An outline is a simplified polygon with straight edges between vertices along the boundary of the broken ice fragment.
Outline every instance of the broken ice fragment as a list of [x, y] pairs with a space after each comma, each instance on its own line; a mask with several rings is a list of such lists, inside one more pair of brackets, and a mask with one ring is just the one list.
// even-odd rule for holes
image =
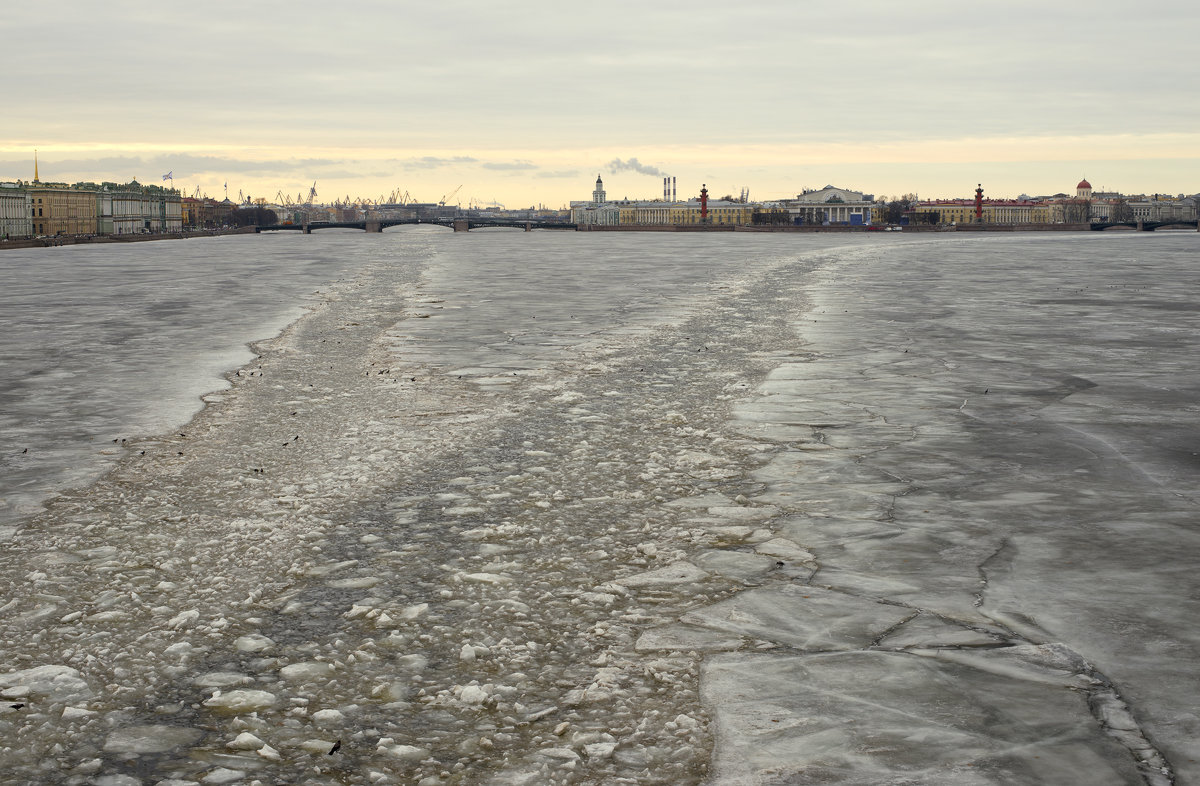
[[235, 750], [257, 750], [262, 747], [265, 743], [255, 735], [248, 732], [243, 732], [234, 739], [227, 743], [225, 747]]
[[680, 561], [663, 568], [615, 580], [613, 584], [632, 587], [665, 586], [692, 583], [707, 578], [709, 574], [690, 562]]
[[270, 692], [259, 690], [235, 690], [224, 694], [219, 691], [203, 703], [205, 707], [231, 714], [238, 714], [258, 711], [270, 708], [277, 703], [277, 697]]
[[279, 675], [285, 680], [300, 681], [321, 679], [330, 675], [334, 670], [332, 664], [314, 661], [291, 664], [280, 669]]
[[104, 751], [112, 753], [136, 754], [151, 753], [162, 753], [198, 740], [203, 733], [198, 729], [177, 726], [157, 725], [140, 725], [117, 729], [110, 734], [104, 745]]

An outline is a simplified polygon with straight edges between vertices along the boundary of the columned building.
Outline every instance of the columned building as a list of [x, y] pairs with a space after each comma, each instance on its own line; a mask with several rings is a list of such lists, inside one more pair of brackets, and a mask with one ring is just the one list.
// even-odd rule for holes
[[597, 175], [591, 201], [572, 201], [570, 204], [571, 222], [578, 225], [615, 225], [620, 223], [619, 208], [613, 204], [607, 203], [606, 195], [601, 176]]
[[1176, 196], [1155, 194], [1151, 196], [1132, 199], [1127, 203], [1131, 212], [1131, 216], [1134, 220], [1149, 221], [1197, 221], [1198, 213], [1197, 205], [1200, 195], [1187, 197], [1182, 194]]
[[31, 210], [29, 196], [21, 183], [0, 183], [0, 239], [20, 238], [29, 237], [32, 233]]
[[[1028, 199], [1006, 200], [984, 199], [981, 204], [981, 222], [987, 224], [1042, 224], [1050, 221], [1050, 208], [1044, 203]], [[976, 223], [975, 204], [973, 199], [954, 199], [952, 200], [934, 200], [917, 203], [912, 207], [911, 212], [918, 217], [930, 215], [936, 216], [935, 223], [943, 225]]]
[[[701, 204], [698, 198], [682, 200], [631, 200], [607, 201], [602, 179], [598, 175], [590, 202], [572, 201], [570, 205], [572, 223], [583, 225], [662, 226], [701, 224]], [[708, 214], [706, 223], [717, 225], [747, 225], [751, 223], [755, 204], [725, 200], [708, 200], [707, 205]]]
[[794, 224], [807, 225], [870, 225], [874, 203], [874, 196], [828, 185], [821, 189], [803, 192], [794, 199], [779, 200], [773, 207], [786, 210], [791, 214]]

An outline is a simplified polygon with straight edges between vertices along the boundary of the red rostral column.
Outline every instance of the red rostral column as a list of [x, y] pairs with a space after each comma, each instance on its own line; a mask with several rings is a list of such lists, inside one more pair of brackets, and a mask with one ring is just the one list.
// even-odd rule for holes
[[976, 221], [980, 223], [982, 222], [982, 200], [983, 190], [981, 184], [979, 184], [975, 192], [975, 211]]
[[706, 184], [702, 184], [702, 188], [700, 194], [701, 216], [701, 222], [704, 223], [707, 221], [707, 208], [708, 194]]

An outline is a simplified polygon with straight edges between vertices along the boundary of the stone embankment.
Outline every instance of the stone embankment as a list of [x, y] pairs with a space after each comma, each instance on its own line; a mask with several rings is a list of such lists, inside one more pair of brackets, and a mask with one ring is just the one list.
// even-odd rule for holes
[[112, 235], [96, 235], [62, 236], [12, 239], [0, 239], [0, 250], [100, 243], [117, 243], [138, 242], [171, 239], [183, 239], [235, 234], [254, 234], [254, 227], [242, 227], [237, 229], [202, 230], [179, 232]]

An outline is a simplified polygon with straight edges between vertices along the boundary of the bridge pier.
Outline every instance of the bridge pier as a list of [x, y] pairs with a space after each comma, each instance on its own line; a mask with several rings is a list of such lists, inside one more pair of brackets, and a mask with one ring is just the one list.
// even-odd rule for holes
[[311, 230], [310, 226], [307, 222], [302, 225], [303, 234], [311, 234]]
[[469, 222], [464, 219], [455, 219], [452, 223], [453, 232], [465, 232], [469, 231]]
[[367, 233], [382, 233], [382, 228], [379, 220], [366, 220], [364, 228]]
[[527, 232], [531, 232], [532, 230], [532, 222], [527, 221], [524, 225], [524, 231]]
[[1136, 223], [1136, 230], [1139, 231], [1145, 231], [1143, 221], [1139, 219]]

